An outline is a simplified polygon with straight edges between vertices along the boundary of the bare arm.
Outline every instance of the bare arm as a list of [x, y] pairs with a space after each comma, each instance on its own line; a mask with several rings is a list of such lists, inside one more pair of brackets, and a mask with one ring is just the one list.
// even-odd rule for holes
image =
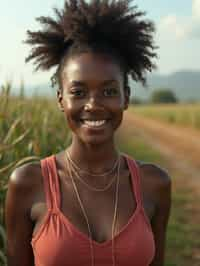
[[30, 218], [30, 208], [32, 204], [32, 197], [31, 197], [33, 189], [30, 179], [31, 173], [31, 169], [30, 165], [26, 165], [28, 166], [23, 166], [15, 170], [12, 174], [10, 178], [8, 190], [6, 200], [6, 222], [7, 244], [7, 256], [8, 266], [34, 266], [34, 261], [33, 254], [31, 244], [30, 245], [32, 234], [33, 224]]
[[157, 197], [157, 202], [158, 202], [156, 211], [154, 216], [152, 220], [152, 230], [154, 234], [154, 235], [156, 250], [155, 256], [151, 264], [151, 266], [164, 266], [165, 254], [165, 253], [166, 231], [170, 213], [171, 203], [171, 180], [169, 176], [164, 172], [163, 172], [162, 176], [160, 176], [158, 184], [156, 191]]

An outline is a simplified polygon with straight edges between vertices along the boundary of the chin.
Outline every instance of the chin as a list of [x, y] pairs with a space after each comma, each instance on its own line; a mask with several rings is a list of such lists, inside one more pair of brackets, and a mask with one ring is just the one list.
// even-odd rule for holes
[[102, 146], [110, 144], [108, 143], [113, 143], [113, 138], [115, 137], [111, 136], [107, 137], [108, 138], [101, 136], [103, 137], [99, 136], [88, 136], [87, 138], [81, 139], [81, 142], [86, 145], [89, 145], [93, 146], [93, 145], [97, 146], [101, 145]]

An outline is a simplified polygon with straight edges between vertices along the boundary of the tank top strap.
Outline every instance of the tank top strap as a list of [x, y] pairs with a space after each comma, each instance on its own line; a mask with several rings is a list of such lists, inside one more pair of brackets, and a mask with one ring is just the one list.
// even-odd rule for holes
[[140, 174], [139, 167], [134, 159], [128, 155], [127, 154], [123, 154], [125, 157], [130, 171], [132, 180], [133, 188], [135, 195], [137, 204], [141, 206], [142, 206], [142, 202], [141, 187], [141, 178]]
[[41, 160], [41, 167], [44, 183], [44, 188], [46, 200], [47, 205], [48, 209], [54, 210], [59, 209], [60, 205], [60, 198], [59, 181], [56, 166], [55, 160], [55, 156], [53, 155], [50, 156], [45, 158]]

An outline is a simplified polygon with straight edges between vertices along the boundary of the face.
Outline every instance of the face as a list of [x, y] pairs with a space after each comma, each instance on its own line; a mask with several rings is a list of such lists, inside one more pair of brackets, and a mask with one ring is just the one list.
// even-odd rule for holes
[[102, 144], [113, 140], [114, 133], [119, 126], [122, 120], [123, 112], [127, 107], [128, 105], [129, 96], [125, 93], [123, 75], [119, 65], [110, 57], [105, 55], [92, 53], [84, 53], [71, 58], [66, 63], [61, 74], [62, 86], [62, 91], [57, 93], [60, 106], [65, 114], [69, 127], [72, 131], [73, 137], [86, 144]]

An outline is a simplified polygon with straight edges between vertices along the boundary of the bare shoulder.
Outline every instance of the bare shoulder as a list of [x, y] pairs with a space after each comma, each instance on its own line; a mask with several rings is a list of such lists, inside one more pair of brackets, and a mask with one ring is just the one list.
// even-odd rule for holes
[[148, 163], [140, 161], [136, 161], [139, 167], [142, 185], [144, 189], [145, 189], [147, 193], [151, 194], [151, 197], [158, 203], [166, 202], [170, 203], [171, 186], [172, 182], [171, 178], [167, 170], [157, 165], [152, 163]]
[[154, 181], [155, 185], [159, 187], [166, 187], [170, 185], [171, 183], [171, 178], [167, 170], [155, 164], [141, 161], [136, 161], [139, 167], [140, 171], [140, 172], [145, 179], [150, 179], [148, 180]]
[[32, 162], [23, 165], [19, 167], [15, 168], [10, 177], [9, 181], [18, 187], [27, 188], [30, 186], [31, 186], [38, 182], [39, 177], [41, 177], [41, 170], [40, 163], [38, 162]]
[[33, 202], [33, 197], [42, 185], [42, 176], [40, 164], [39, 162], [31, 162], [33, 163], [28, 163], [16, 168], [11, 174], [9, 180], [9, 192], [14, 195], [21, 200], [26, 199], [26, 203], [28, 204]]

